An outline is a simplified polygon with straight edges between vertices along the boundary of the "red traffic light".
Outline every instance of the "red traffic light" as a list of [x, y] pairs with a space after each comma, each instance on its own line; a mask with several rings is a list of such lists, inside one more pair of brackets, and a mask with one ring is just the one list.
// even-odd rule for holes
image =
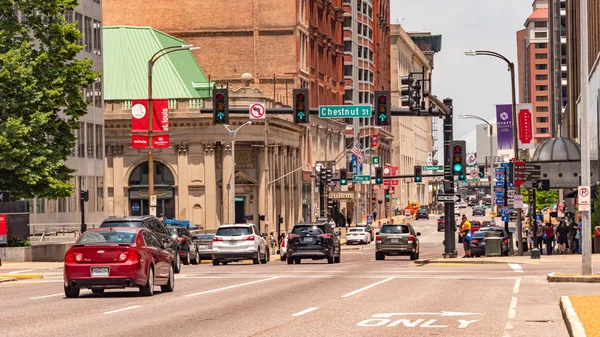
[[218, 93], [215, 98], [216, 98], [216, 100], [220, 101], [224, 100], [224, 95], [220, 93]]
[[303, 93], [299, 93], [296, 95], [296, 99], [299, 101], [304, 101], [305, 99], [305, 97]]
[[459, 145], [455, 145], [453, 149], [453, 150], [455, 153], [459, 153], [462, 152], [462, 147]]
[[384, 95], [379, 95], [378, 100], [380, 104], [386, 104], [387, 100], [386, 96]]

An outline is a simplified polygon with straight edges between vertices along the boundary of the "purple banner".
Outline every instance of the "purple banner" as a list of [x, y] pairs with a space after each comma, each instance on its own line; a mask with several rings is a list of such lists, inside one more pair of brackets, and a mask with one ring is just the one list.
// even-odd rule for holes
[[497, 142], [498, 150], [509, 149], [513, 149], [513, 128], [512, 109], [512, 105], [509, 104], [505, 105], [496, 105], [497, 121]]

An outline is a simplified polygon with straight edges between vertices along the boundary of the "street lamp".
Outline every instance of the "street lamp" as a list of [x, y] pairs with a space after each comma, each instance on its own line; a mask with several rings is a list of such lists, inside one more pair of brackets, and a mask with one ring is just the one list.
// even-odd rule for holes
[[496, 207], [495, 204], [495, 197], [494, 186], [493, 182], [492, 177], [494, 170], [494, 157], [495, 159], [493, 148], [493, 125], [484, 119], [478, 116], [464, 114], [460, 114], [459, 117], [463, 119], [476, 119], [484, 122], [488, 125], [489, 129], [489, 138], [490, 136], [489, 144], [490, 158], [489, 169], [490, 167], [489, 176], [489, 181], [491, 192], [490, 190], [491, 196], [491, 206], [494, 211]]
[[[176, 51], [189, 50], [196, 50], [201, 48], [192, 45], [186, 44], [187, 45], [172, 46], [166, 47], [158, 51], [152, 56], [148, 62], [148, 193], [149, 201], [152, 200], [155, 194], [154, 183], [154, 167], [153, 144], [152, 138], [153, 136], [152, 124], [153, 112], [152, 78], [152, 71], [154, 63], [163, 56]], [[149, 206], [150, 215], [156, 215], [156, 206]]]
[[[501, 59], [507, 63], [511, 74], [512, 105], [512, 116], [513, 138], [514, 160], [517, 161], [519, 152], [518, 145], [518, 131], [516, 105], [515, 73], [514, 64], [504, 56], [496, 52], [484, 50], [472, 50], [465, 52], [465, 55], [470, 56], [490, 56]], [[517, 211], [517, 220], [516, 224], [517, 228], [518, 248], [518, 256], [523, 256], [522, 223], [522, 217], [520, 207]], [[515, 194], [520, 195], [520, 187], [515, 185]], [[511, 248], [513, 242], [511, 237]], [[534, 227], [538, 227], [535, 224], [534, 222]], [[506, 229], [508, 233], [508, 228], [506, 228]]]
[[230, 125], [223, 125], [229, 133], [231, 138], [232, 164], [232, 173], [231, 173], [228, 185], [229, 193], [229, 223], [235, 223], [235, 176], [234, 178], [235, 172], [235, 138], [238, 131], [244, 127], [253, 123], [249, 121], [239, 126], [236, 130], [231, 130]]

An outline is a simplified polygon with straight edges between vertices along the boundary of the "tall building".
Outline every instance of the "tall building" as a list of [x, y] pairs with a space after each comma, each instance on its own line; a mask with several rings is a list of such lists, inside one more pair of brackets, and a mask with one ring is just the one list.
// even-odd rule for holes
[[563, 117], [567, 107], [568, 91], [567, 87], [568, 79], [567, 50], [567, 0], [549, 0], [549, 49], [550, 71], [550, 86], [551, 96], [550, 106], [551, 128], [552, 137], [559, 137], [562, 133]]
[[[391, 63], [392, 75], [391, 79], [392, 95], [392, 107], [401, 108], [401, 87], [400, 78], [408, 75], [412, 72], [424, 72], [428, 79], [431, 75], [433, 67], [433, 53], [441, 50], [441, 36], [422, 33], [409, 34], [398, 24], [392, 24], [391, 29]], [[433, 125], [431, 117], [418, 117], [392, 117], [392, 125], [391, 132], [393, 137], [391, 165], [398, 167], [398, 174], [412, 174], [414, 166], [431, 165], [433, 157]], [[399, 184], [395, 189], [393, 196], [393, 206], [405, 207], [411, 202], [418, 202], [422, 204], [429, 204], [428, 185], [429, 179], [424, 179], [423, 183], [416, 184], [412, 179], [400, 179]], [[425, 51], [430, 51], [431, 57], [427, 56]], [[429, 90], [427, 83], [424, 89]]]
[[579, 22], [580, 18], [579, 5], [579, 0], [567, 0], [567, 70], [567, 105], [563, 119], [563, 136], [574, 139], [578, 139], [579, 122], [577, 108], [577, 102], [580, 92], [580, 73], [581, 69], [580, 62], [580, 45]]
[[[81, 223], [79, 192], [84, 189], [89, 190], [89, 201], [85, 203], [86, 223], [90, 226], [97, 225], [104, 219], [105, 209], [104, 153], [104, 119], [103, 86], [102, 75], [100, 75], [94, 84], [82, 89], [83, 96], [88, 104], [88, 113], [79, 120], [80, 128], [76, 132], [76, 145], [71, 156], [67, 160], [67, 166], [75, 170], [74, 177], [71, 181], [75, 188], [75, 192], [72, 197], [55, 200], [36, 199], [30, 218], [31, 233], [40, 232], [46, 230], [69, 228], [79, 228]], [[103, 68], [102, 23], [102, 3], [98, 0], [82, 0], [75, 10], [64, 13], [66, 20], [71, 23], [76, 22], [77, 28], [83, 33], [79, 43], [85, 46], [77, 58], [88, 58], [93, 62], [92, 70], [102, 74]]]
[[534, 143], [538, 144], [552, 137], [552, 125], [550, 109], [550, 80], [549, 41], [548, 23], [549, 19], [548, 0], [535, 0], [532, 5], [533, 11], [525, 22], [525, 30], [517, 33], [517, 41], [519, 84], [520, 92], [519, 103], [533, 103], [533, 123]]

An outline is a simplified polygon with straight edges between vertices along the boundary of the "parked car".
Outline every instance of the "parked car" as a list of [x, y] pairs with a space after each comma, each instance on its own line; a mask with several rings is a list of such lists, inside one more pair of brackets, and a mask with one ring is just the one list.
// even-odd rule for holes
[[[478, 232], [483, 232], [494, 231], [499, 232], [501, 233], [502, 241], [502, 255], [504, 256], [508, 256], [510, 247], [509, 238], [504, 228], [505, 227], [497, 226], [494, 226], [490, 227], [481, 227]], [[512, 232], [512, 227], [508, 229]]]
[[415, 231], [411, 224], [386, 224], [381, 227], [381, 231], [376, 235], [376, 260], [384, 260], [387, 255], [409, 255], [411, 260], [415, 260], [419, 258], [420, 248], [418, 237], [422, 234]]
[[180, 255], [181, 248], [179, 242], [175, 239], [171, 237], [171, 235], [164, 224], [156, 217], [152, 216], [135, 216], [121, 217], [111, 216], [106, 219], [100, 224], [100, 228], [131, 227], [142, 228], [146, 228], [150, 230], [155, 234], [156, 234], [160, 241], [171, 255], [172, 255], [175, 262], [175, 273], [180, 273], [182, 265], [182, 261]]
[[485, 216], [486, 210], [484, 207], [480, 206], [475, 206], [472, 211], [472, 216]]
[[202, 260], [212, 260], [212, 250], [214, 234], [196, 234], [193, 238], [194, 245], [195, 245], [198, 257], [198, 263], [201, 263]]
[[302, 259], [313, 259], [311, 260], [327, 259], [328, 263], [341, 263], [341, 249], [339, 237], [340, 232], [334, 232], [333, 228], [326, 222], [322, 222], [296, 224], [288, 236], [287, 256], [287, 263], [291, 264], [295, 263], [300, 264]]
[[107, 289], [134, 287], [138, 287], [142, 295], [149, 296], [153, 295], [155, 286], [160, 285], [163, 292], [170, 292], [174, 290], [174, 274], [175, 264], [173, 260], [173, 255], [163, 247], [169, 243], [163, 243], [157, 234], [145, 228], [135, 227], [104, 227], [89, 230], [83, 233], [65, 255], [63, 276], [64, 280], [64, 290], [66, 298], [74, 298], [79, 296], [81, 288], [90, 288], [94, 294], [101, 294]]
[[480, 230], [481, 226], [481, 222], [477, 220], [469, 220], [469, 221], [471, 224], [471, 229], [472, 233], [474, 233]]
[[418, 209], [415, 218], [416, 220], [423, 219], [429, 219], [429, 214], [427, 210], [425, 209]]
[[349, 228], [346, 235], [346, 244], [349, 245], [355, 243], [360, 243], [367, 244], [371, 242], [371, 235], [367, 228], [363, 227], [356, 227], [352, 228]]
[[470, 245], [471, 251], [471, 255], [475, 257], [479, 257], [483, 255], [485, 255], [485, 231], [479, 231], [475, 233], [474, 232]]
[[190, 232], [187, 228], [182, 227], [170, 226], [166, 226], [172, 238], [176, 239], [180, 245], [180, 249], [179, 253], [182, 261], [184, 265], [193, 264], [198, 264], [198, 259], [197, 252], [194, 245], [192, 241], [192, 236]]
[[445, 216], [440, 216], [437, 220], [437, 231], [445, 231]]
[[286, 262], [287, 258], [287, 253], [288, 239], [289, 235], [288, 233], [282, 241], [280, 247], [280, 259], [282, 262]]
[[266, 264], [270, 259], [270, 255], [269, 248], [265, 239], [267, 235], [264, 232], [261, 236], [255, 224], [227, 224], [219, 227], [213, 239], [212, 252], [212, 265], [218, 267], [219, 263], [226, 265], [230, 262], [237, 262], [246, 259], [252, 259], [254, 264]]

